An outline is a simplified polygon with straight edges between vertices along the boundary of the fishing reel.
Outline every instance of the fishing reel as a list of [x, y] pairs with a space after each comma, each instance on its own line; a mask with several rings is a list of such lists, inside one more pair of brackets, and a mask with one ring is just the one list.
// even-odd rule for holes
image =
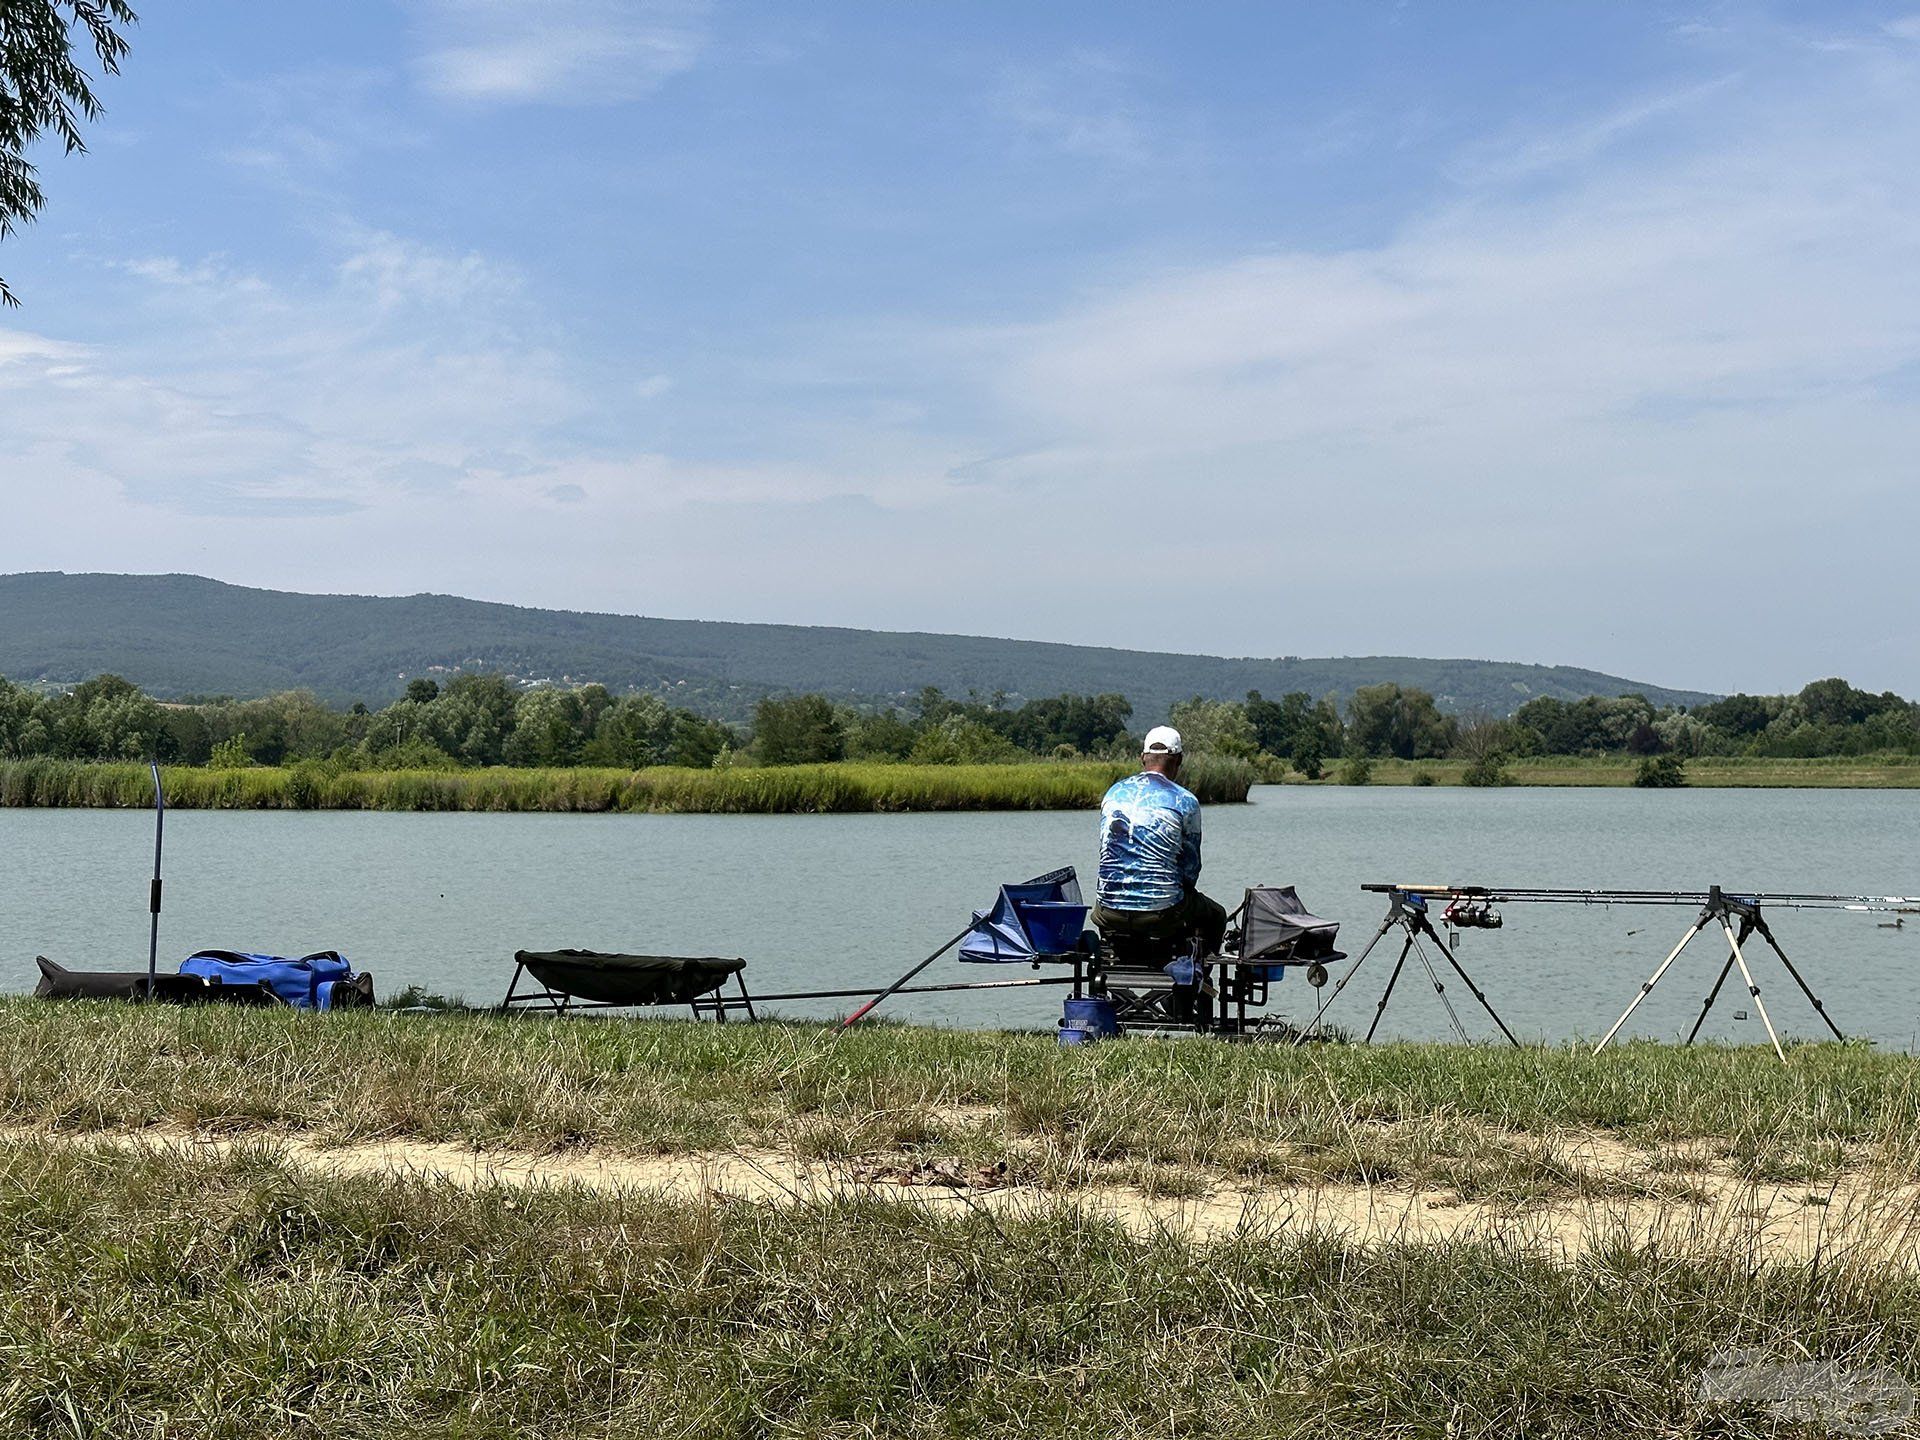
[[1497, 929], [1503, 927], [1503, 918], [1492, 906], [1490, 902], [1457, 898], [1449, 904], [1442, 916], [1443, 923], [1454, 930], [1469, 929]]

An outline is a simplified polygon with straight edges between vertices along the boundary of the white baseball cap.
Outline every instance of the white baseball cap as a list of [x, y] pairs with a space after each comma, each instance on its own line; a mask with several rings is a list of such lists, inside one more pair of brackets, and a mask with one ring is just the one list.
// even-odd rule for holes
[[1183, 744], [1181, 735], [1177, 730], [1169, 726], [1157, 726], [1148, 731], [1143, 744], [1143, 754], [1163, 753], [1179, 755], [1183, 753]]

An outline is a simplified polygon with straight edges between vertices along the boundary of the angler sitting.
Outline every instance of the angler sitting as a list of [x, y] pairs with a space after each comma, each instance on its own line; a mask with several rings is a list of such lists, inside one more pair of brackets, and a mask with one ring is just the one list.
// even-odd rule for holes
[[1135, 939], [1185, 944], [1198, 936], [1203, 957], [1218, 952], [1227, 922], [1224, 908], [1195, 888], [1201, 868], [1201, 822], [1198, 798], [1176, 782], [1183, 758], [1183, 739], [1173, 727], [1161, 726], [1150, 730], [1144, 741], [1141, 772], [1114, 783], [1102, 801], [1101, 835], [1093, 923], [1108, 940]]

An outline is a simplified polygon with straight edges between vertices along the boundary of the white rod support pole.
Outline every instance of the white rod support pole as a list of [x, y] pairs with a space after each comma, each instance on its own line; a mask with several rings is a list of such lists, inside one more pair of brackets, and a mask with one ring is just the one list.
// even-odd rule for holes
[[1591, 1053], [1596, 1056], [1614, 1037], [1690, 942], [1704, 927], [1707, 917], [1703, 916], [1691, 926], [1683, 937], [1640, 990], [1626, 1010], [1596, 1045]]
[[1783, 1064], [1786, 1060], [1784, 1052], [1764, 1004], [1759, 987], [1754, 982], [1731, 924], [1722, 916], [1722, 925], [1732, 952], [1758, 1010], [1776, 1054]]

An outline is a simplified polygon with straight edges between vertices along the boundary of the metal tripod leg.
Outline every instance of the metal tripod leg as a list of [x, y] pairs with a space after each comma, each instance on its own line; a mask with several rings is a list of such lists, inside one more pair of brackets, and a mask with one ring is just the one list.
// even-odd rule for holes
[[1705, 999], [1702, 1009], [1684, 1043], [1691, 1046], [1695, 1039], [1734, 965], [1734, 957], [1730, 954], [1709, 994]]
[[1323, 1016], [1381, 940], [1397, 922], [1397, 918], [1390, 913], [1370, 941], [1344, 975], [1337, 981], [1332, 990], [1320, 1003], [1310, 1025], [1298, 1034], [1293, 1043], [1296, 1047], [1319, 1032]]
[[1434, 940], [1452, 967], [1508, 1040], [1518, 1049], [1520, 1043], [1497, 1014], [1483, 993], [1460, 964], [1452, 948], [1432, 928], [1430, 922], [1423, 919], [1422, 926]]
[[1614, 1037], [1690, 942], [1705, 926], [1712, 917], [1710, 913], [1703, 913], [1693, 924], [1675, 947], [1647, 981], [1643, 983], [1639, 992], [1626, 1010], [1596, 1045], [1591, 1053], [1597, 1055]]
[[1846, 1038], [1828, 1014], [1821, 1000], [1817, 997], [1776, 940], [1764, 918], [1756, 915], [1753, 925], [1773, 950], [1835, 1037], [1842, 1040]]
[[1784, 1063], [1786, 1058], [1762, 999], [1759, 987], [1755, 984], [1740, 947], [1739, 941], [1730, 923], [1722, 915], [1722, 926], [1732, 951], [1733, 957], [1737, 963], [1765, 1026], [1778, 1058]]
[[1371, 1043], [1409, 953], [1414, 948], [1414, 935], [1410, 929], [1404, 944], [1390, 977], [1386, 988], [1376, 1006], [1376, 1013], [1362, 1043]]
[[1451, 1002], [1445, 994], [1445, 987], [1424, 950], [1415, 940], [1414, 945], [1415, 953], [1426, 972], [1447, 1014], [1451, 1028], [1462, 1044], [1470, 1044], [1470, 1040]]

